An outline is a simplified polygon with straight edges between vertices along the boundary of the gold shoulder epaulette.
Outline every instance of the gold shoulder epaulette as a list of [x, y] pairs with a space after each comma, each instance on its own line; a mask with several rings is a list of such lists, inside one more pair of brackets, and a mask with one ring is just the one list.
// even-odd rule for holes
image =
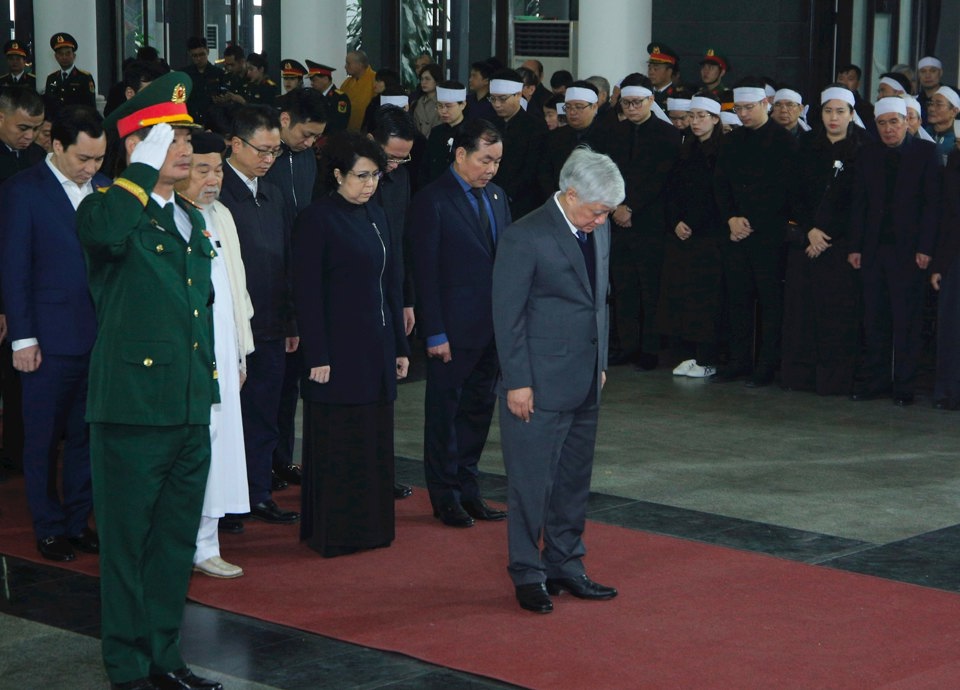
[[145, 190], [141, 187], [128, 179], [121, 177], [115, 179], [113, 185], [118, 187], [128, 192], [138, 199], [145, 208], [149, 199], [149, 198]]

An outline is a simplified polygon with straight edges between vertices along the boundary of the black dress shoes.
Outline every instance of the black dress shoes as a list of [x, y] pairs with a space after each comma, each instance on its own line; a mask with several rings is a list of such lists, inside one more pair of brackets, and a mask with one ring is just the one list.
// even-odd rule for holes
[[98, 554], [100, 545], [97, 533], [85, 526], [79, 535], [68, 538], [69, 543], [77, 550], [90, 554]]
[[462, 506], [454, 503], [448, 503], [440, 506], [434, 509], [434, 516], [440, 519], [444, 525], [452, 527], [463, 528], [472, 527], [475, 523], [473, 518], [466, 512]]
[[300, 517], [299, 513], [292, 511], [282, 511], [272, 498], [251, 507], [251, 516], [265, 522], [277, 524], [291, 524], [297, 522]]
[[521, 608], [537, 613], [550, 613], [553, 609], [553, 603], [543, 582], [534, 583], [519, 585], [515, 586], [516, 596]]
[[148, 677], [119, 683], [111, 683], [111, 690], [156, 690], [157, 686], [152, 683]]
[[302, 476], [301, 467], [295, 464], [291, 464], [274, 470], [274, 474], [276, 477], [290, 485], [302, 485]]
[[62, 535], [57, 535], [44, 538], [37, 541], [37, 547], [42, 557], [48, 560], [60, 562], [66, 562], [74, 560], [76, 557], [74, 550], [67, 538]]
[[398, 483], [394, 483], [393, 489], [393, 493], [394, 499], [403, 499], [408, 497], [412, 495], [413, 491], [412, 487], [404, 484]]
[[915, 398], [913, 394], [905, 393], [898, 393], [893, 396], [893, 401], [895, 406], [901, 407], [911, 406], [914, 402]]
[[279, 491], [288, 488], [288, 482], [279, 476], [273, 469], [271, 472], [271, 491]]
[[219, 519], [218, 524], [218, 530], [225, 533], [232, 534], [240, 534], [244, 532], [244, 525], [242, 520], [224, 517]]
[[170, 672], [163, 675], [151, 675], [150, 680], [153, 684], [153, 686], [161, 690], [224, 690], [221, 683], [196, 676], [189, 668], [185, 667], [176, 671]]
[[462, 501], [461, 504], [466, 513], [475, 520], [494, 521], [500, 521], [507, 518], [507, 512], [491, 508], [483, 498], [476, 498]]
[[583, 599], [602, 600], [615, 598], [618, 593], [615, 588], [601, 585], [592, 581], [585, 574], [575, 578], [549, 578], [545, 581], [548, 594], [557, 595], [564, 590], [576, 597]]

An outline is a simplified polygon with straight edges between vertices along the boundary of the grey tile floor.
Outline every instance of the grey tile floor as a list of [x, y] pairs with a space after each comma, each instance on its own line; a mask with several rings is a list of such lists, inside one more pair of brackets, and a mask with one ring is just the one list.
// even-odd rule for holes
[[[934, 410], [922, 395], [913, 407], [901, 409], [884, 400], [861, 403], [769, 388], [750, 390], [737, 383], [723, 385], [671, 377], [669, 361], [657, 372], [637, 373], [625, 366], [612, 369], [602, 411], [590, 509], [590, 519], [958, 592], [960, 588], [960, 414]], [[397, 655], [367, 649], [195, 605], [188, 606], [182, 641], [189, 661], [235, 688], [499, 688], [508, 686]], [[98, 663], [96, 582], [90, 578], [8, 559], [11, 599], [0, 600], [0, 689], [19, 687], [70, 688], [103, 687], [106, 682]], [[423, 382], [414, 380], [401, 386], [396, 410], [398, 479], [422, 487], [421, 452]], [[482, 463], [485, 495], [496, 501], [506, 496], [496, 421]]]

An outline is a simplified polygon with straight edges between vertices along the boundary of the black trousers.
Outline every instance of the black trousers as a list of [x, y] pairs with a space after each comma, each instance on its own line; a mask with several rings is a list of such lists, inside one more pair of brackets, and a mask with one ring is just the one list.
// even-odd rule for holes
[[428, 359], [425, 398], [424, 445], [425, 477], [433, 508], [479, 497], [478, 464], [488, 435], [496, 400], [494, 386], [499, 367], [495, 344], [493, 340], [483, 349], [452, 348], [452, 360], [445, 364], [434, 358]]
[[303, 358], [302, 351], [299, 347], [295, 352], [285, 354], [284, 377], [281, 392], [278, 420], [278, 443], [273, 455], [273, 469], [280, 470], [294, 463], [295, 429], [295, 421], [297, 408], [300, 395], [300, 380], [303, 375]]
[[899, 252], [895, 246], [880, 246], [874, 254], [863, 257], [861, 272], [863, 286], [865, 353], [859, 376], [858, 389], [868, 392], [882, 391], [890, 387], [892, 361], [894, 394], [913, 395], [922, 345], [921, 328], [924, 289], [927, 273], [916, 266], [914, 253]]
[[759, 334], [760, 343], [756, 358], [758, 370], [774, 370], [779, 362], [783, 310], [782, 287], [780, 276], [780, 254], [781, 244], [778, 238], [750, 237], [739, 242], [728, 242], [723, 245], [722, 253], [727, 296], [730, 334], [729, 338], [730, 368], [748, 368], [755, 362], [753, 357], [755, 301], [759, 302], [760, 310]]
[[615, 306], [616, 327], [622, 352], [629, 355], [638, 351], [654, 354], [660, 350], [661, 341], [657, 326], [657, 309], [660, 297], [661, 274], [664, 252], [664, 234], [662, 229], [621, 228], [615, 227], [611, 234], [610, 274]]
[[255, 351], [247, 356], [247, 379], [240, 394], [250, 501], [252, 506], [271, 498], [271, 472], [274, 452], [279, 438], [278, 418], [285, 367], [285, 340], [255, 341]]

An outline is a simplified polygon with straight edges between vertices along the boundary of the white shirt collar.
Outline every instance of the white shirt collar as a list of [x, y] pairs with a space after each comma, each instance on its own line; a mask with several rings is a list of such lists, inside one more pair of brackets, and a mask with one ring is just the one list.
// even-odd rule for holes
[[572, 233], [577, 236], [581, 231], [572, 224], [567, 217], [562, 206], [559, 201], [560, 192], [559, 191], [554, 194], [553, 198], [563, 217]]
[[92, 179], [81, 186], [64, 175], [56, 166], [53, 162], [53, 153], [47, 153], [45, 160], [46, 164], [61, 185], [75, 209], [79, 206], [80, 201], [88, 195], [93, 192]]
[[249, 178], [235, 167], [229, 159], [226, 161], [250, 190], [254, 197], [256, 197], [258, 188], [258, 178]]

